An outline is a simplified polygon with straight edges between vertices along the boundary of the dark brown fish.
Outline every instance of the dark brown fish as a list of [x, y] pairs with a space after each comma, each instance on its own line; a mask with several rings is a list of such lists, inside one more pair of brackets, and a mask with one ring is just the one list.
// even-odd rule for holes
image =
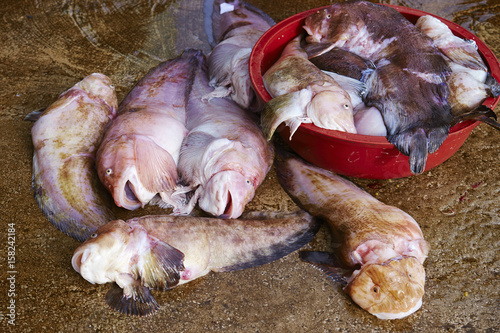
[[367, 106], [376, 106], [382, 114], [387, 128], [387, 140], [392, 143], [404, 154], [409, 156], [411, 170], [415, 175], [424, 171], [428, 154], [436, 151], [447, 137], [452, 119], [448, 100], [449, 91], [446, 81], [450, 68], [430, 38], [393, 8], [364, 1], [351, 1], [335, 4], [306, 18], [304, 28], [309, 34], [307, 41], [313, 43], [325, 43], [325, 48], [340, 48], [353, 53], [374, 63], [375, 69], [365, 80], [368, 92], [364, 97], [364, 101]]

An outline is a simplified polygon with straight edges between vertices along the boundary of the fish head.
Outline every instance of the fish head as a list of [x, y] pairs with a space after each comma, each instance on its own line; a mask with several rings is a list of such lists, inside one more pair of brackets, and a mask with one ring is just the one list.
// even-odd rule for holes
[[89, 97], [98, 99], [108, 106], [111, 111], [111, 117], [114, 117], [116, 115], [117, 105], [117, 100], [115, 91], [115, 87], [112, 83], [109, 77], [103, 74], [99, 73], [94, 73], [89, 75], [82, 80], [77, 85], [89, 95]]
[[345, 91], [335, 90], [322, 90], [314, 94], [315, 89], [313, 86], [313, 97], [306, 107], [306, 112], [308, 116], [316, 126], [323, 128], [342, 131], [352, 133], [356, 133], [356, 129], [354, 125], [353, 108], [349, 95]]
[[132, 229], [128, 224], [121, 220], [115, 220], [104, 225], [99, 228], [81, 245], [75, 250], [72, 259], [72, 266], [87, 282], [101, 284], [114, 281], [116, 273], [128, 272], [129, 264], [129, 258], [123, 254], [129, 242]]
[[403, 257], [399, 259], [393, 259], [381, 264], [369, 264], [354, 272], [350, 280], [344, 290], [352, 299], [356, 303], [362, 308], [380, 319], [397, 319], [405, 317], [418, 310], [421, 306], [424, 292], [425, 272], [421, 263], [415, 257]]
[[132, 210], [142, 207], [151, 200], [155, 194], [145, 189], [140, 181], [137, 172], [134, 139], [126, 135], [123, 135], [118, 138], [114, 139], [108, 141], [98, 149], [96, 162], [98, 175], [101, 181], [112, 195], [117, 206]]
[[247, 203], [252, 199], [255, 193], [255, 185], [253, 180], [238, 171], [226, 170], [217, 173], [211, 177], [204, 188], [203, 192], [200, 196], [198, 203], [201, 209], [215, 216], [226, 218], [238, 218], [243, 212]]
[[314, 43], [323, 42], [325, 38], [329, 35], [330, 27], [330, 23], [332, 19], [332, 12], [331, 8], [325, 8], [317, 11], [306, 18], [304, 24], [303, 28], [309, 35], [306, 39], [308, 43]]

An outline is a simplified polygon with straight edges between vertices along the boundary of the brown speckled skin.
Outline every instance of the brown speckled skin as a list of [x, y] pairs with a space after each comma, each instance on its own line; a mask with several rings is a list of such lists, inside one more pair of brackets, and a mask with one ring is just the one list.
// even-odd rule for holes
[[[278, 178], [285, 190], [297, 204], [312, 215], [322, 218], [328, 222], [335, 241], [341, 243], [340, 250], [342, 262], [351, 268], [356, 265], [351, 255], [360, 245], [368, 241], [376, 240], [384, 243], [398, 251], [397, 243], [403, 240], [421, 240], [420, 244], [426, 256], [428, 250], [428, 246], [417, 223], [406, 213], [395, 207], [384, 204], [350, 182], [330, 172], [311, 165], [295, 157], [290, 156], [289, 158], [278, 158], [275, 163]], [[425, 258], [419, 258], [422, 263]]]

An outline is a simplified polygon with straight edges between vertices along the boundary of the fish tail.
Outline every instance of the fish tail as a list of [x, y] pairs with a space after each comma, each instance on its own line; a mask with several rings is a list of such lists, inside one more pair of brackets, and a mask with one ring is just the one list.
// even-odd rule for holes
[[495, 98], [499, 96], [500, 94], [500, 85], [498, 81], [488, 72], [485, 83], [488, 87], [489, 93]]
[[500, 130], [500, 123], [497, 122], [497, 116], [494, 111], [490, 108], [484, 105], [480, 105], [479, 107], [472, 111], [462, 114], [458, 116], [453, 119], [452, 126], [453, 126], [463, 121], [468, 120], [475, 120], [480, 121], [489, 125], [498, 130]]

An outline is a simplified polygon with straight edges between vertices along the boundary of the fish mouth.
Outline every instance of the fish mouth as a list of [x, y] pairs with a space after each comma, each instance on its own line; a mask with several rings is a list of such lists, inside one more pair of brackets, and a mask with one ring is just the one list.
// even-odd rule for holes
[[117, 206], [122, 207], [129, 210], [134, 210], [141, 207], [143, 205], [137, 196], [134, 185], [130, 180], [126, 180], [122, 186], [116, 186], [113, 197], [115, 198], [115, 202]]
[[233, 202], [232, 198], [231, 193], [230, 191], [227, 191], [227, 195], [226, 204], [225, 208], [222, 214], [217, 217], [221, 218], [225, 218], [224, 219], [230, 218], [233, 212]]
[[80, 273], [80, 268], [82, 264], [86, 261], [89, 256], [89, 252], [87, 251], [76, 251], [72, 258], [72, 266], [74, 270], [78, 273]]

